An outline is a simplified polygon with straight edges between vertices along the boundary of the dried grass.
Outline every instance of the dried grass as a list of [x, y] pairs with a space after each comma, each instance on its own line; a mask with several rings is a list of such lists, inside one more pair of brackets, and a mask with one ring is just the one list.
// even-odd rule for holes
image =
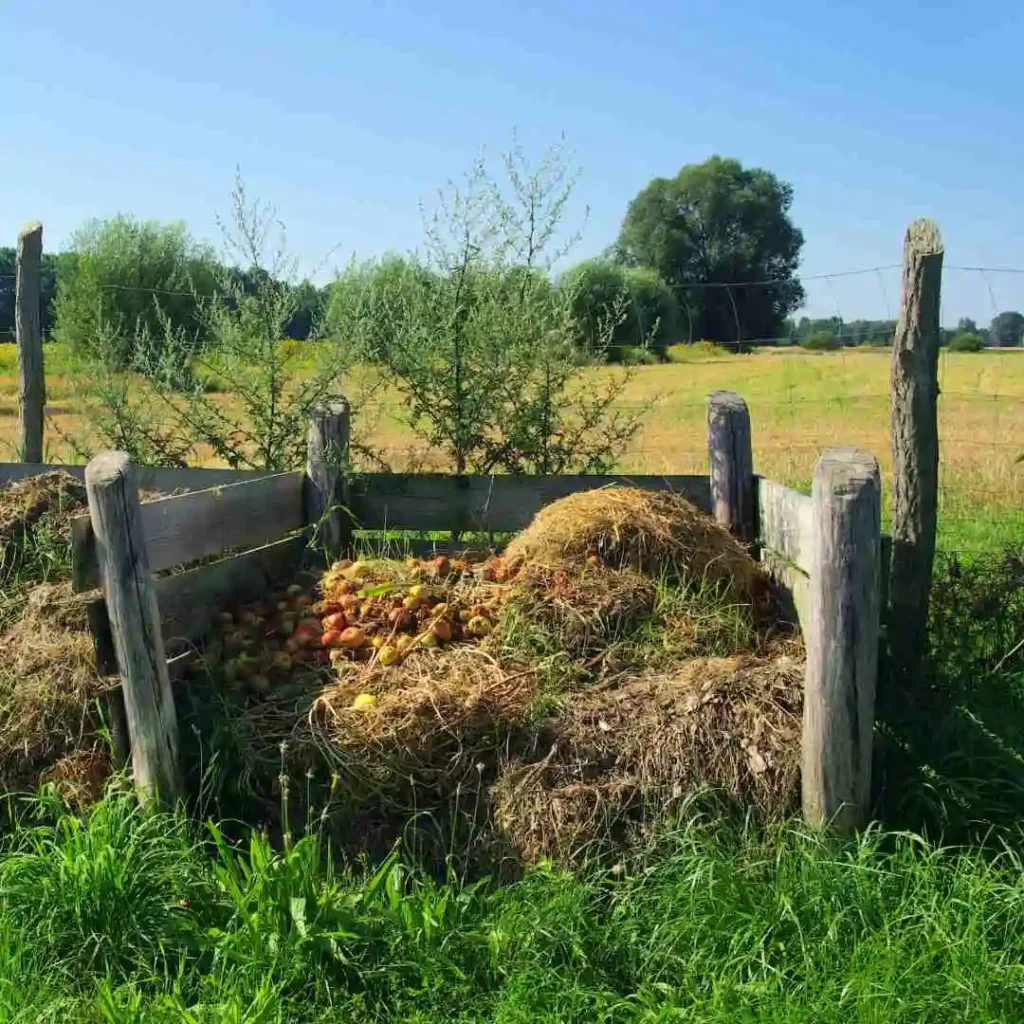
[[755, 601], [764, 594], [764, 581], [756, 563], [749, 554], [726, 530], [679, 495], [670, 492], [614, 487], [575, 493], [540, 509], [530, 526], [511, 541], [505, 552], [508, 562], [553, 568], [568, 563], [582, 564], [588, 557], [612, 567], [628, 566], [649, 576], [671, 571], [700, 583], [722, 588], [724, 598]]
[[22, 617], [0, 637], [0, 789], [35, 784], [41, 771], [69, 752], [94, 745], [93, 702], [109, 685], [96, 671], [94, 649], [86, 618], [87, 595], [72, 595], [70, 583], [41, 584], [29, 591]]
[[797, 791], [803, 663], [795, 644], [790, 651], [763, 658], [749, 656], [697, 659], [681, 665], [675, 673], [622, 680], [569, 696], [564, 711], [541, 730], [536, 747], [544, 756], [511, 762], [492, 790], [495, 819], [516, 851], [529, 862], [545, 856], [569, 859], [600, 844], [617, 839], [653, 805], [662, 811], [692, 792], [709, 787], [767, 817], [782, 816], [794, 809]]

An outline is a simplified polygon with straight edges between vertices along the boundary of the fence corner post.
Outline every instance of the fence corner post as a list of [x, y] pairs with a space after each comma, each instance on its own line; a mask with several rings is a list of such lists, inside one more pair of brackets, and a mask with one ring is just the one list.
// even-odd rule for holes
[[136, 790], [146, 799], [172, 806], [183, 794], [180, 772], [178, 726], [161, 629], [158, 606], [142, 526], [139, 494], [134, 466], [124, 452], [105, 452], [95, 457], [86, 467], [85, 480], [101, 580], [121, 679], [131, 745], [131, 757]]
[[741, 541], [751, 543], [755, 536], [754, 483], [751, 426], [748, 408], [743, 398], [735, 392], [720, 390], [709, 393], [707, 401], [707, 419], [711, 498], [715, 519]]
[[348, 502], [346, 479], [350, 432], [350, 409], [348, 401], [343, 396], [311, 411], [308, 428], [305, 492], [306, 496], [306, 521], [316, 527], [330, 557], [337, 558], [349, 546], [351, 539], [351, 526], [347, 508]]
[[42, 463], [45, 398], [45, 381], [41, 321], [41, 283], [42, 225], [34, 221], [25, 225], [19, 233], [17, 242], [15, 276], [15, 330], [18, 352], [19, 376], [19, 392], [18, 396], [20, 429], [19, 447], [21, 460], [26, 463]]
[[925, 650], [928, 610], [937, 531], [939, 445], [937, 407], [941, 285], [944, 250], [939, 229], [930, 219], [918, 219], [906, 231], [903, 260], [900, 311], [892, 347], [891, 374], [893, 484], [892, 501], [892, 547], [888, 594], [888, 626], [890, 661], [895, 681], [906, 682], [920, 663]]
[[807, 656], [802, 735], [802, 801], [805, 820], [814, 826], [829, 825], [844, 833], [863, 825], [869, 808], [875, 691], [878, 666], [880, 599], [880, 535], [881, 492], [878, 462], [870, 452], [854, 448], [826, 449], [816, 465], [813, 483], [814, 529], [809, 594], [809, 625], [806, 636]]

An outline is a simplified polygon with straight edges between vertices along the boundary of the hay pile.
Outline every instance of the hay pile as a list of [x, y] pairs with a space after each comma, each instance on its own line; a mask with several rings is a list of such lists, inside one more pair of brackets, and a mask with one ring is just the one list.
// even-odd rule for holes
[[654, 577], [667, 572], [722, 589], [723, 597], [755, 601], [763, 592], [765, 586], [757, 565], [745, 548], [715, 521], [681, 497], [670, 492], [610, 487], [573, 494], [540, 509], [530, 526], [509, 543], [505, 554], [510, 563], [546, 567], [599, 563], [614, 568], [628, 567]]
[[106, 690], [108, 683], [96, 674], [94, 649], [86, 618], [87, 595], [72, 595], [70, 583], [42, 584], [29, 591], [21, 617], [0, 636], [0, 790], [34, 785], [49, 766], [72, 751], [92, 750], [97, 744], [94, 700]]
[[560, 716], [548, 720], [537, 735], [537, 755], [509, 763], [492, 791], [496, 821], [520, 856], [529, 862], [546, 856], [568, 859], [609, 841], [620, 841], [647, 813], [668, 811], [673, 803], [706, 786], [771, 818], [793, 811], [797, 789], [803, 664], [798, 650], [773, 657], [742, 656], [691, 660], [671, 674], [632, 678], [570, 695]]

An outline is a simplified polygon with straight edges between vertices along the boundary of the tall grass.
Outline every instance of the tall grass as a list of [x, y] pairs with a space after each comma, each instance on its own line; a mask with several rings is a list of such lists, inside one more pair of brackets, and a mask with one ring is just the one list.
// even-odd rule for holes
[[183, 819], [140, 812], [130, 797], [114, 792], [80, 821], [44, 798], [35, 808], [41, 821], [4, 839], [0, 864], [0, 1019], [114, 1021], [607, 1021], [1017, 1021], [1024, 1008], [1024, 873], [1019, 858], [1008, 850], [994, 856], [943, 850], [911, 835], [871, 832], [844, 844], [790, 825], [764, 832], [744, 823], [691, 815], [665, 827], [656, 842], [607, 872], [593, 866], [572, 875], [543, 864], [512, 885], [431, 880], [405, 865], [397, 852], [375, 868], [338, 864], [315, 833], [276, 850], [257, 832], [244, 847], [231, 846], [215, 828], [202, 835]]

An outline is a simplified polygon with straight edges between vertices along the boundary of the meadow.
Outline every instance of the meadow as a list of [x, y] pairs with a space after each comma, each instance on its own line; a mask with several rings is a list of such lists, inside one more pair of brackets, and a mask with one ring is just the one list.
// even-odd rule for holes
[[[686, 473], [706, 471], [705, 400], [708, 392], [723, 387], [743, 394], [751, 410], [756, 471], [792, 485], [807, 488], [820, 450], [832, 444], [853, 444], [869, 449], [879, 458], [886, 492], [891, 462], [889, 450], [889, 351], [863, 348], [816, 353], [790, 349], [764, 349], [745, 355], [726, 354], [639, 368], [620, 400], [623, 404], [646, 409], [641, 430], [619, 457], [620, 473]], [[979, 353], [942, 352], [940, 359], [941, 541], [947, 548], [981, 552], [1024, 533], [1024, 466], [1015, 460], [1024, 449], [1024, 352], [990, 350]], [[80, 406], [67, 372], [67, 354], [57, 345], [46, 349], [49, 420], [47, 459], [78, 462], [61, 436], [86, 432]], [[430, 452], [417, 448], [394, 394], [378, 396], [374, 409], [361, 410], [372, 424], [371, 441], [397, 470], [411, 460], [430, 466]], [[17, 428], [16, 353], [13, 346], [0, 346], [0, 458], [13, 459]], [[586, 372], [597, 379], [615, 370], [596, 367]]]

